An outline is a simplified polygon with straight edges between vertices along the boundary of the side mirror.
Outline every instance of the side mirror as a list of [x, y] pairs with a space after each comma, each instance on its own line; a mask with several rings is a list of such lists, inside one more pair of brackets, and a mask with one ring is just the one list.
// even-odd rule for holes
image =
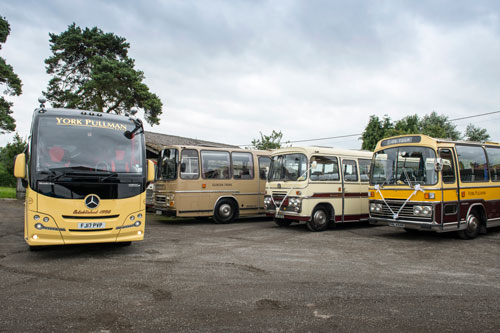
[[186, 163], [181, 163], [180, 168], [181, 173], [184, 173], [186, 170]]
[[23, 153], [17, 155], [15, 159], [14, 170], [14, 175], [16, 178], [20, 178], [22, 179], [26, 178], [26, 155]]
[[436, 172], [438, 172], [442, 171], [443, 167], [443, 159], [441, 158], [436, 158], [435, 162], [434, 163], [434, 168]]
[[155, 179], [155, 167], [154, 163], [150, 160], [148, 160], [147, 173], [147, 181], [149, 182], [153, 182]]

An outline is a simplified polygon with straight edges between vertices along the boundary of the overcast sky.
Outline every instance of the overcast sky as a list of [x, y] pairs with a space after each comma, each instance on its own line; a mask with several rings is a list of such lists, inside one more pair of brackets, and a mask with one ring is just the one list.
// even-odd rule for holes
[[[272, 130], [282, 130], [285, 140], [292, 141], [362, 133], [371, 115], [388, 115], [395, 121], [413, 113], [424, 115], [434, 111], [455, 118], [500, 110], [500, 1], [363, 1], [260, 0], [194, 1], [80, 1], [0, 0], [0, 14], [11, 24], [11, 34], [0, 52], [23, 81], [23, 95], [11, 98], [18, 131], [24, 138], [28, 136], [32, 112], [42, 91], [46, 89], [49, 77], [45, 72], [44, 59], [50, 56], [48, 33], [61, 33], [73, 22], [82, 27], [96, 27], [125, 38], [131, 45], [129, 55], [136, 60], [136, 68], [144, 72], [149, 89], [159, 96], [164, 105], [160, 126], [146, 127], [150, 131], [239, 145], [248, 144], [262, 132], [269, 135]], [[500, 141], [500, 114], [454, 122], [462, 133], [470, 122], [487, 129], [493, 141]], [[357, 137], [294, 144], [359, 149], [362, 143]], [[0, 147], [10, 140], [13, 135], [0, 135]]]

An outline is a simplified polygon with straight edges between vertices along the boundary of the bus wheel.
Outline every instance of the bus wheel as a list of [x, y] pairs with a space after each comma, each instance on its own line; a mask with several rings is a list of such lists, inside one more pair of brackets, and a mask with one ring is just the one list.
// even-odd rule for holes
[[479, 219], [473, 211], [467, 218], [467, 228], [458, 232], [459, 237], [463, 239], [471, 239], [475, 238], [478, 234], [480, 229], [480, 221]]
[[285, 227], [289, 226], [292, 222], [291, 220], [283, 219], [274, 218], [274, 220], [273, 220], [275, 224], [281, 227]]
[[236, 209], [234, 204], [232, 200], [226, 199], [221, 199], [217, 204], [215, 208], [214, 215], [214, 219], [215, 223], [220, 224], [231, 223], [229, 222], [235, 221], [234, 220], [236, 216]]
[[330, 219], [328, 211], [323, 207], [318, 207], [313, 212], [311, 220], [307, 222], [307, 227], [312, 231], [323, 231], [327, 229], [329, 225]]

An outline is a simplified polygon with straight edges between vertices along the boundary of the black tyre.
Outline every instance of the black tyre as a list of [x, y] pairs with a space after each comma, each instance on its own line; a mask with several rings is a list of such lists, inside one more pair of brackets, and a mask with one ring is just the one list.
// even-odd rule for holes
[[330, 215], [328, 211], [325, 207], [321, 206], [315, 209], [312, 214], [311, 219], [311, 220], [307, 222], [307, 226], [311, 232], [312, 231], [317, 232], [326, 230], [329, 226], [330, 222]]
[[420, 230], [416, 229], [406, 228], [403, 229], [408, 233], [412, 234], [416, 234], [420, 233]]
[[274, 223], [279, 226], [281, 227], [285, 227], [289, 226], [292, 222], [291, 220], [284, 219], [274, 218]]
[[122, 247], [126, 247], [131, 245], [133, 243], [130, 241], [126, 242], [119, 242], [118, 241], [117, 246]]
[[467, 228], [458, 232], [459, 237], [466, 240], [469, 239], [474, 239], [479, 233], [481, 225], [481, 222], [475, 212], [472, 212], [467, 218]]
[[237, 212], [236, 211], [236, 207], [233, 200], [228, 199], [222, 199], [216, 205], [213, 218], [215, 223], [220, 224], [224, 224], [233, 222], [235, 220]]

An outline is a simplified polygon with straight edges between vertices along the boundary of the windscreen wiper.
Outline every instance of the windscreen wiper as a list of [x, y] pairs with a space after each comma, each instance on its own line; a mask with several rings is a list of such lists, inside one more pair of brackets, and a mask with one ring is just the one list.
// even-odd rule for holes
[[118, 177], [118, 173], [114, 172], [110, 173], [99, 178], [99, 182], [103, 182], [108, 179], [111, 178]]
[[56, 171], [52, 170], [48, 169], [50, 170], [43, 170], [38, 173], [45, 175], [48, 175], [47, 180], [53, 182], [57, 181], [60, 178], [65, 175], [65, 173], [61, 171]]

